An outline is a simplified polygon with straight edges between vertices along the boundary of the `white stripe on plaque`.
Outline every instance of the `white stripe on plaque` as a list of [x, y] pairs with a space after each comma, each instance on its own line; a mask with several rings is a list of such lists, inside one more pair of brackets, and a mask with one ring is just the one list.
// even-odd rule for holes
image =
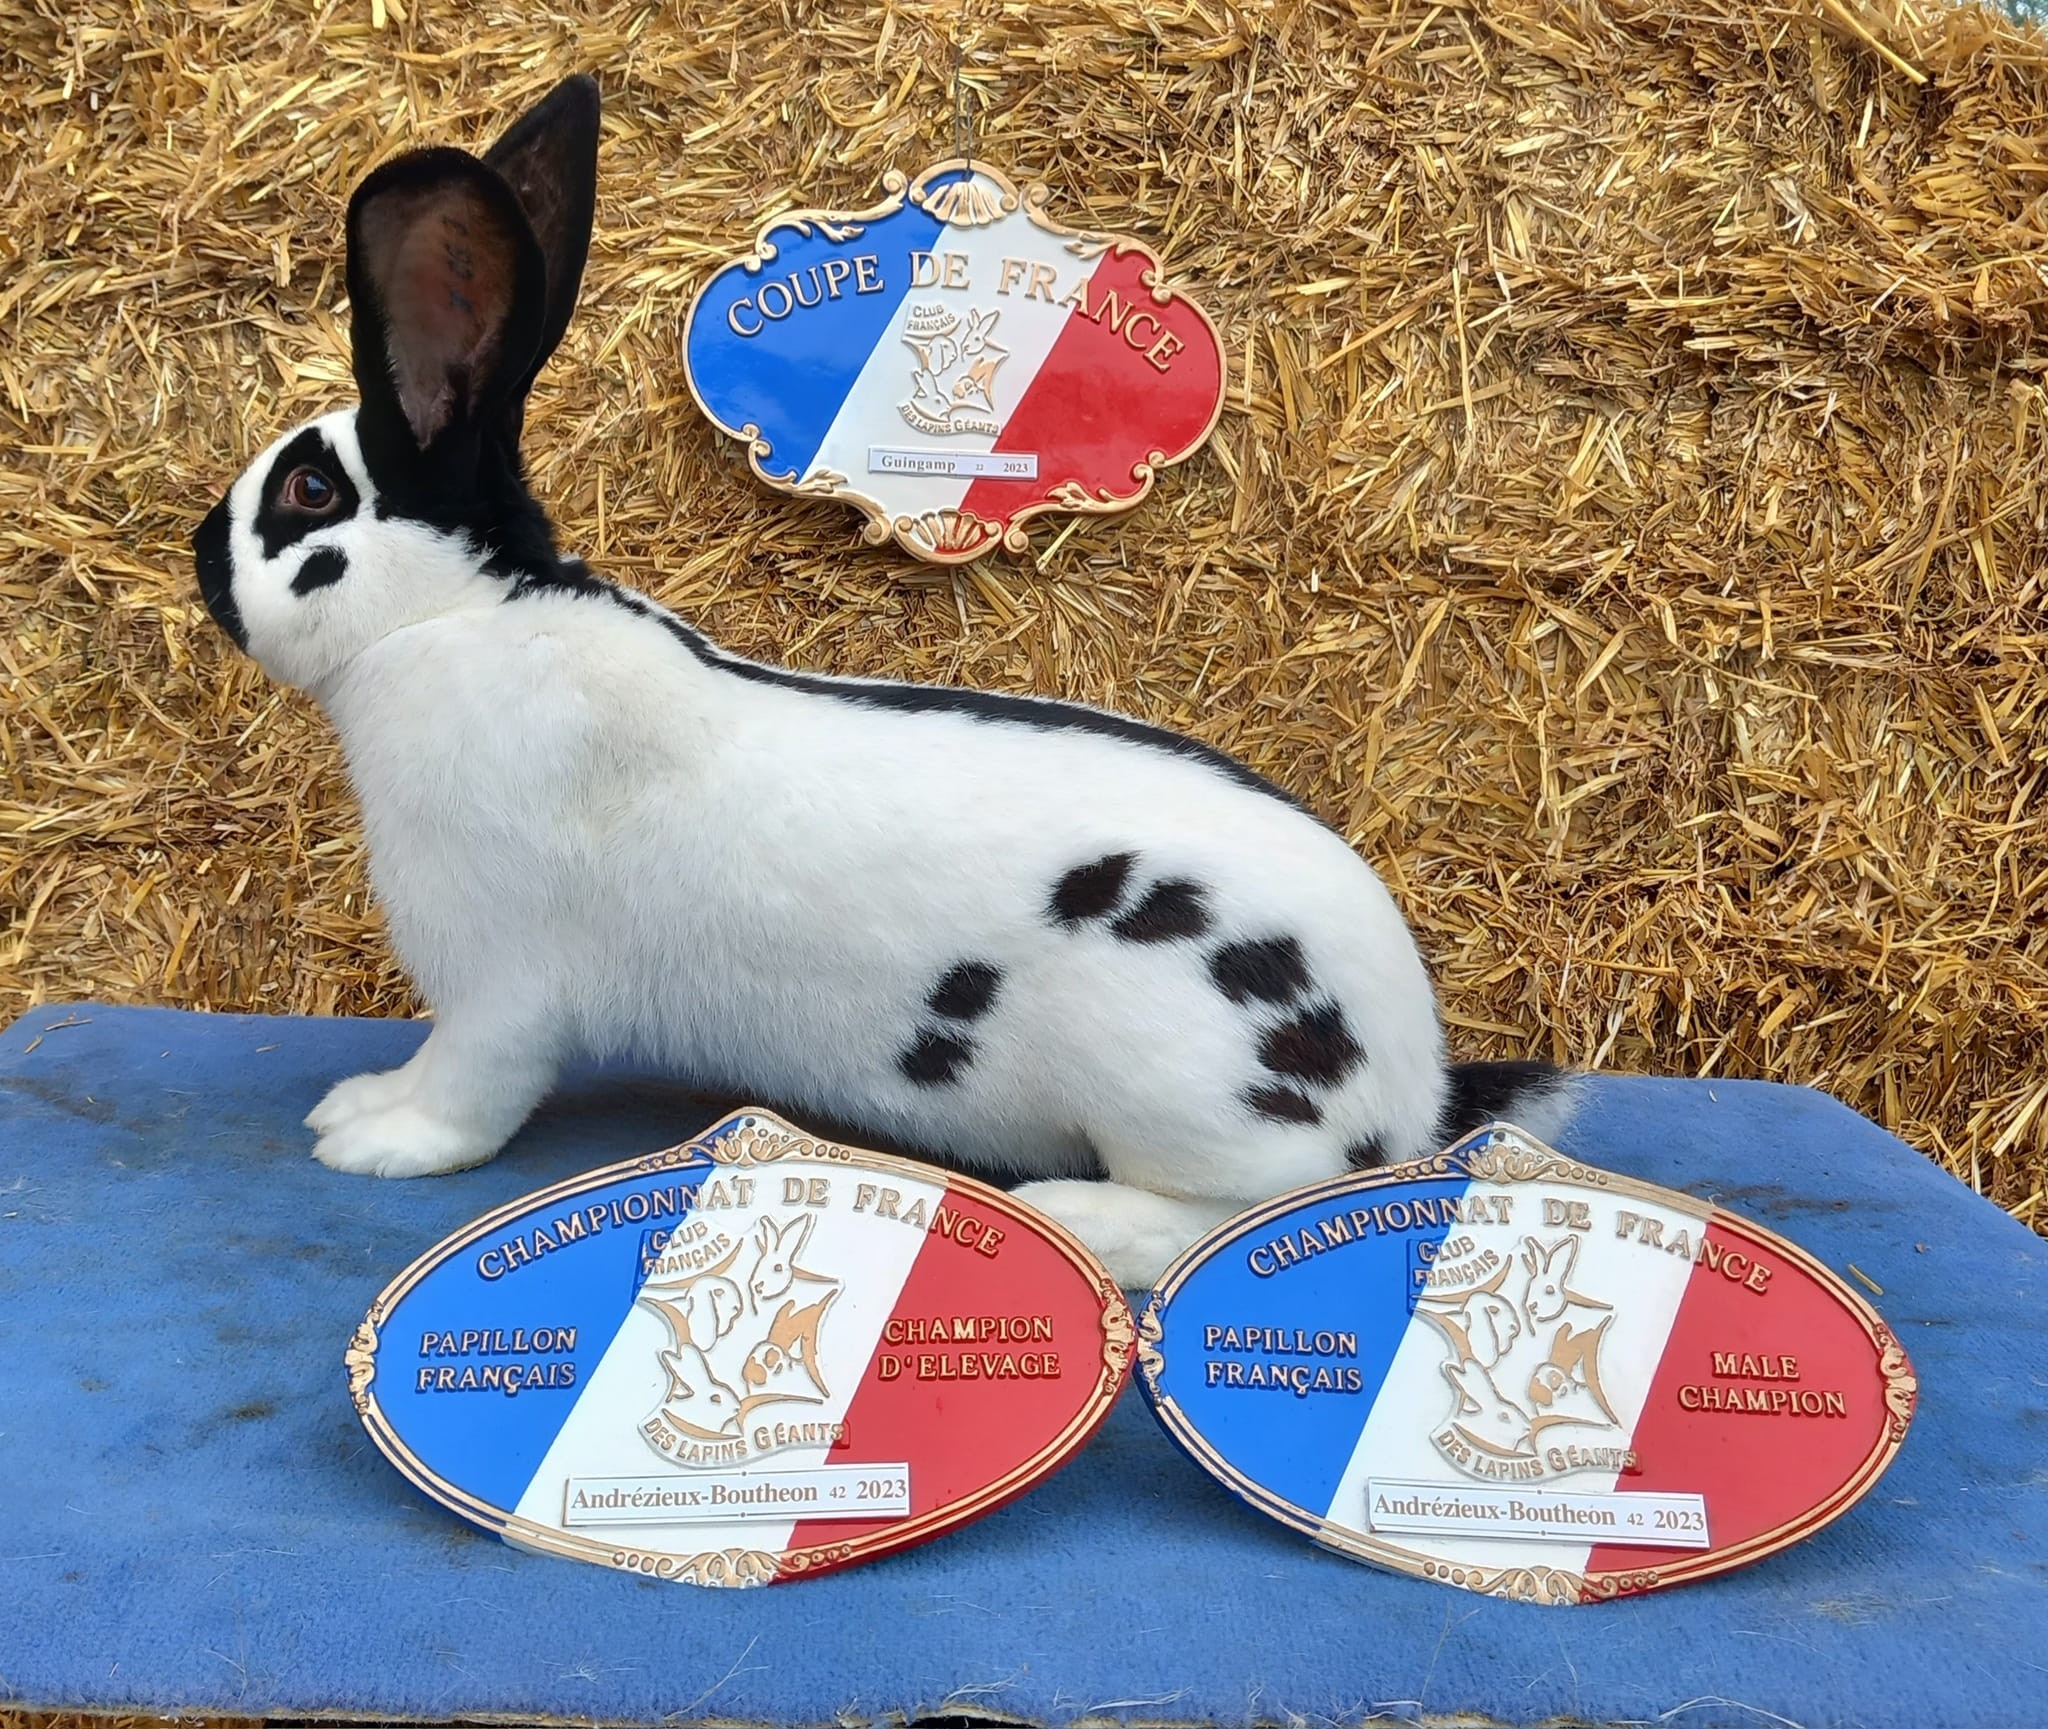
[[[1325, 1515], [1330, 1521], [1371, 1534], [1370, 1481], [1521, 1490], [1534, 1519], [1566, 1512], [1543, 1499], [1553, 1493], [1611, 1496], [1621, 1476], [1617, 1465], [1553, 1473], [1550, 1456], [1575, 1447], [1581, 1457], [1604, 1458], [1625, 1451], [1692, 1272], [1689, 1255], [1649, 1253], [1621, 1238], [1606, 1219], [1585, 1230], [1543, 1225], [1546, 1198], [1564, 1208], [1587, 1197], [1583, 1189], [1523, 1183], [1501, 1192], [1475, 1180], [1467, 1194], [1510, 1193], [1516, 1221], [1455, 1226], [1444, 1238], [1441, 1265], [1470, 1267], [1482, 1279], [1506, 1263], [1508, 1273], [1493, 1297], [1434, 1306], [1472, 1339], [1473, 1355], [1461, 1362], [1446, 1330], [1420, 1313], [1412, 1317]], [[1403, 1548], [1467, 1565], [1583, 1569], [1594, 1542], [1591, 1536], [1475, 1540], [1468, 1521], [1448, 1521], [1439, 1540], [1396, 1515], [1386, 1526]], [[1584, 1371], [1549, 1374], [1561, 1326], [1577, 1337], [1602, 1329], [1591, 1356], [1613, 1423], [1584, 1389]], [[1539, 1434], [1511, 1402], [1538, 1374], [1560, 1384]], [[1702, 1209], [1689, 1235], [1695, 1245], [1708, 1213]], [[1592, 1422], [1555, 1421], [1577, 1413]], [[1462, 1448], [1464, 1464], [1446, 1455]], [[1470, 1445], [1473, 1434], [1493, 1445]], [[1592, 1521], [1571, 1529], [1598, 1530]]]
[[[829, 429], [808, 472], [829, 471], [851, 479], [872, 472], [868, 455], [879, 429], [902, 430], [904, 445], [986, 456], [1063, 331], [1071, 313], [1056, 301], [1093, 272], [1096, 264], [1067, 252], [1065, 240], [1026, 224], [1011, 222], [996, 226], [944, 228], [933, 243], [931, 273], [956, 285], [912, 289], [905, 295]], [[952, 391], [978, 359], [996, 361], [992, 377], [995, 431], [944, 431], [974, 409], [954, 409]], [[972, 471], [922, 475], [913, 492], [917, 512], [958, 508], [977, 475]], [[917, 333], [934, 368], [920, 368], [920, 354], [905, 338]], [[971, 309], [979, 321], [980, 356], [961, 352], [978, 340], [967, 319]], [[938, 328], [957, 319], [950, 333]]]
[[[739, 1172], [715, 1169], [700, 1186], [698, 1209], [686, 1218], [521, 1497], [518, 1516], [612, 1544], [675, 1553], [697, 1553], [733, 1547], [774, 1552], [785, 1548], [796, 1520], [835, 1516], [843, 1507], [788, 1491], [809, 1469], [829, 1463], [828, 1439], [757, 1453], [749, 1436], [776, 1423], [827, 1425], [845, 1416], [928, 1233], [914, 1226], [886, 1233], [852, 1210], [845, 1195], [816, 1208], [785, 1199], [785, 1185], [820, 1175], [814, 1166], [794, 1178], [786, 1167], [770, 1164]], [[781, 1400], [756, 1408], [743, 1424], [743, 1444], [670, 1435], [696, 1462], [676, 1463], [644, 1434], [651, 1417], [666, 1406], [702, 1416], [701, 1428], [717, 1428], [725, 1411], [706, 1402], [745, 1386], [729, 1361], [791, 1294], [823, 1285], [793, 1285], [742, 1311], [761, 1252], [758, 1234], [765, 1219], [780, 1226], [801, 1216], [815, 1221], [792, 1259], [796, 1268], [838, 1285], [818, 1332], [817, 1374], [829, 1396], [821, 1402]], [[673, 1354], [678, 1318], [711, 1342], [710, 1354], [677, 1361], [692, 1390], [678, 1399], [665, 1358]], [[633, 1523], [611, 1480], [641, 1481], [665, 1480], [678, 1490], [667, 1501], [640, 1494], [649, 1518]], [[946, 1194], [944, 1181], [895, 1180], [904, 1214], [922, 1201], [927, 1219]], [[725, 1208], [704, 1208], [704, 1195], [720, 1180], [734, 1194], [738, 1175], [750, 1179], [750, 1200]], [[725, 1272], [735, 1291], [722, 1293], [694, 1274], [722, 1259], [721, 1242], [740, 1251]], [[758, 1472], [790, 1479], [751, 1501], [734, 1501]], [[725, 1483], [724, 1500], [707, 1492], [693, 1505], [680, 1492], [715, 1480]], [[679, 1234], [697, 1223], [709, 1234], [685, 1242]], [[727, 1370], [716, 1386], [703, 1371]]]

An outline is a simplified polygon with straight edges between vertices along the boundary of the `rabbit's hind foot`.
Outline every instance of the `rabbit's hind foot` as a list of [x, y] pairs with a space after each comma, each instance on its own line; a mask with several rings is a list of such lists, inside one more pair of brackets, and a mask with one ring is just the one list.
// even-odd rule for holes
[[1102, 1261], [1123, 1290], [1149, 1290], [1176, 1256], [1194, 1240], [1247, 1204], [1237, 1199], [1171, 1197], [1116, 1182], [1060, 1179], [1026, 1183], [1013, 1190], [1014, 1196], [1065, 1226]]

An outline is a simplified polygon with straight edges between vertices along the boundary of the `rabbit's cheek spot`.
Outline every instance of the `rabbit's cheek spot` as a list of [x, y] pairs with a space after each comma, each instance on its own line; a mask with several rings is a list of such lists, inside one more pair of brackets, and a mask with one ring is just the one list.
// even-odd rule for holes
[[927, 1028], [920, 1032], [916, 1041], [899, 1057], [899, 1067], [908, 1080], [919, 1086], [930, 1087], [955, 1083], [962, 1072], [971, 1064], [974, 1052], [971, 1042]]
[[940, 979], [927, 1000], [927, 1007], [936, 1015], [955, 1020], [973, 1020], [986, 1013], [992, 1006], [1003, 976], [999, 968], [987, 962], [969, 961], [955, 966]]
[[1336, 1084], [1363, 1058], [1364, 1053], [1351, 1034], [1339, 1006], [1327, 1002], [1298, 1013], [1262, 1034], [1259, 1049], [1261, 1063], [1270, 1071], [1325, 1086]]
[[1108, 855], [1096, 861], [1070, 870], [1055, 883], [1049, 902], [1049, 917], [1060, 925], [1071, 927], [1112, 914], [1121, 904], [1136, 855], [1127, 852]]
[[347, 574], [348, 562], [345, 554], [334, 548], [321, 548], [308, 555], [292, 579], [291, 588], [294, 595], [303, 596], [339, 581]]
[[1345, 1155], [1348, 1167], [1352, 1169], [1367, 1169], [1376, 1168], [1388, 1162], [1384, 1145], [1375, 1137], [1368, 1137], [1347, 1146]]
[[1215, 986], [1232, 1004], [1243, 1005], [1254, 1001], [1285, 1006], [1307, 991], [1311, 982], [1299, 940], [1290, 936], [1229, 943], [1215, 950], [1208, 959], [1208, 969]]
[[1266, 1084], [1250, 1087], [1243, 1095], [1245, 1104], [1256, 1114], [1273, 1122], [1313, 1126], [1322, 1121], [1321, 1110], [1314, 1101], [1300, 1091], [1288, 1086]]
[[1212, 920], [1204, 904], [1204, 890], [1197, 884], [1180, 878], [1156, 884], [1139, 904], [1115, 920], [1110, 927], [1113, 934], [1123, 941], [1148, 944], [1195, 939], [1206, 933]]

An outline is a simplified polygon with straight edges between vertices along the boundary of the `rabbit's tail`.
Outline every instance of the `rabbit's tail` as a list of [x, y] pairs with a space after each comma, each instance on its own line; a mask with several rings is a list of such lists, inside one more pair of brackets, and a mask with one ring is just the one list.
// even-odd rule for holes
[[1439, 1122], [1439, 1136], [1443, 1145], [1496, 1121], [1509, 1122], [1541, 1140], [1552, 1141], [1570, 1120], [1582, 1090], [1578, 1075], [1541, 1060], [1519, 1060], [1454, 1064], [1449, 1069], [1449, 1092]]

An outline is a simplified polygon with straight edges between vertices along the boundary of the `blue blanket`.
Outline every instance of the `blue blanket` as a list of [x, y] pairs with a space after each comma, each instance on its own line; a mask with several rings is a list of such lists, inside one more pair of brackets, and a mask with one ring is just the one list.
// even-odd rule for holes
[[413, 1492], [366, 1441], [347, 1397], [340, 1355], [371, 1297], [418, 1252], [476, 1214], [569, 1173], [687, 1137], [717, 1108], [669, 1089], [586, 1076], [484, 1169], [413, 1184], [339, 1176], [313, 1163], [300, 1118], [333, 1079], [402, 1061], [424, 1033], [417, 1023], [222, 1017], [84, 1005], [36, 1009], [0, 1041], [0, 1702], [73, 1709], [442, 1720], [464, 1715], [808, 1725], [958, 1711], [1047, 1724], [1099, 1717], [1157, 1724], [1419, 1720], [1958, 1725], [2048, 1723], [2048, 1246], [1864, 1119], [1812, 1091], [1757, 1084], [1602, 1078], [1566, 1145], [1576, 1156], [1715, 1199], [1785, 1232], [1839, 1271], [1854, 1262], [1917, 1363], [1922, 1406], [1901, 1457], [1865, 1503], [1814, 1539], [1730, 1577], [1631, 1601], [1570, 1610], [1517, 1606], [1370, 1570], [1319, 1551], [1239, 1505], [1169, 1446], [1134, 1390], [1069, 1468], [1006, 1510], [924, 1548], [817, 1582], [751, 1592], [705, 1592], [509, 1550]]

